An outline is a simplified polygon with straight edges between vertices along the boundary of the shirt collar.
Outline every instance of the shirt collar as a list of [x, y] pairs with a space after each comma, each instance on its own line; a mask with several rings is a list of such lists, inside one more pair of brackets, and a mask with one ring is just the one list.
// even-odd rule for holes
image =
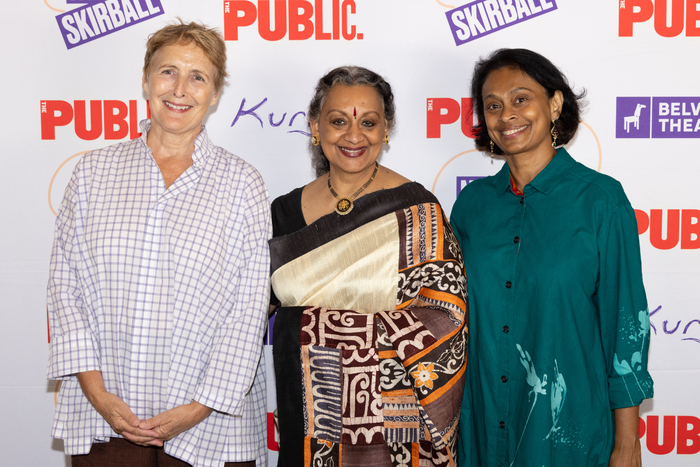
[[498, 197], [500, 197], [508, 191], [510, 190], [510, 182], [511, 176], [509, 167], [507, 163], [504, 163], [500, 171], [495, 175], [497, 190]]
[[[557, 149], [556, 155], [548, 164], [523, 190], [526, 195], [530, 187], [535, 190], [546, 195], [558, 184], [568, 170], [575, 162], [565, 149], [562, 147]], [[507, 162], [503, 167], [496, 175], [496, 182], [498, 189], [498, 197], [510, 190], [511, 173]]]
[[[214, 145], [208, 137], [205, 125], [201, 125], [201, 130], [194, 143], [195, 147], [195, 150], [192, 156], [193, 162], [193, 166], [198, 167], [202, 165], [213, 151]], [[147, 145], [147, 134], [150, 129], [151, 123], [150, 119], [145, 119], [140, 122], [141, 135], [140, 138], [144, 146], [150, 151]]]

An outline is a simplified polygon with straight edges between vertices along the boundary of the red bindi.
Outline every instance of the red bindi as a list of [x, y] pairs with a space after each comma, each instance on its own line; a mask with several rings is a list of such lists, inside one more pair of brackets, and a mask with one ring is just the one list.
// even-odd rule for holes
[[355, 118], [356, 116], [356, 108], [354, 108], [353, 115]]

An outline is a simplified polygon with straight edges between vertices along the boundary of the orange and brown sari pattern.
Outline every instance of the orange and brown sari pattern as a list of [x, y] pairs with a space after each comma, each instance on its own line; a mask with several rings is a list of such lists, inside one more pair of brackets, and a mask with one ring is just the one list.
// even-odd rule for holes
[[[316, 255], [326, 247], [337, 249], [337, 241], [352, 242], [341, 251], [358, 251], [367, 245], [367, 228], [376, 222], [372, 241], [384, 248], [390, 243], [395, 252], [398, 268], [393, 289], [394, 309], [367, 311], [347, 310], [341, 302], [334, 308], [283, 302], [275, 322], [274, 349], [278, 392], [286, 384], [288, 388], [278, 395], [281, 428], [279, 465], [330, 466], [455, 466], [455, 450], [467, 355], [466, 282], [459, 245], [436, 200], [421, 187], [420, 191], [413, 190], [402, 198], [415, 201], [388, 212], [374, 214], [374, 218], [362, 223], [364, 235], [354, 237], [355, 230], [350, 230], [337, 238], [304, 247]], [[359, 274], [373, 261], [369, 250], [368, 258], [352, 259], [349, 263], [359, 265], [350, 274]], [[294, 269], [294, 276], [303, 275], [303, 267]], [[305, 256], [301, 251], [290, 263]], [[298, 451], [292, 443], [303, 444]], [[300, 423], [288, 421], [296, 416]], [[320, 283], [316, 278], [305, 283]], [[282, 291], [277, 296], [292, 296]]]

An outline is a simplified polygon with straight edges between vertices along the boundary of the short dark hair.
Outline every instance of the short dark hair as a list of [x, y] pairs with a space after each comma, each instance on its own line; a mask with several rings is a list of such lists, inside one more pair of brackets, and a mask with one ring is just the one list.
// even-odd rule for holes
[[[309, 122], [318, 121], [323, 104], [329, 92], [335, 85], [354, 86], [368, 86], [374, 88], [378, 93], [383, 104], [384, 115], [389, 130], [393, 129], [395, 122], [395, 110], [394, 97], [389, 83], [380, 75], [368, 69], [357, 66], [342, 66], [332, 70], [320, 79], [317, 84], [314, 95], [310, 103], [307, 115]], [[320, 144], [316, 146], [310, 145], [312, 156], [312, 165], [318, 177], [330, 171], [330, 165], [324, 153]]]
[[[489, 74], [494, 71], [504, 68], [511, 68], [518, 69], [538, 83], [546, 90], [548, 98], [552, 98], [557, 89], [563, 93], [563, 102], [561, 112], [556, 124], [558, 133], [557, 144], [565, 144], [573, 138], [577, 131], [580, 120], [580, 114], [583, 104], [582, 100], [586, 93], [585, 89], [578, 94], [573, 91], [563, 73], [550, 61], [542, 55], [527, 49], [510, 49], [504, 48], [494, 51], [487, 59], [480, 59], [475, 65], [471, 83], [471, 90], [474, 108], [477, 116], [477, 124], [474, 128], [476, 146], [479, 150], [490, 151], [490, 139], [485, 122], [483, 95], [483, 86]], [[494, 145], [493, 150], [494, 154], [504, 154], [498, 146]]]

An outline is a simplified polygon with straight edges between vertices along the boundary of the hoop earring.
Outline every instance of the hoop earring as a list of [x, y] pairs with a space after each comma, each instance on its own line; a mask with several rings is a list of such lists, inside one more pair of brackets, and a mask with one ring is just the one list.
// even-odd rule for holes
[[312, 145], [314, 146], [318, 146], [320, 142], [320, 141], [317, 135], [312, 135], [311, 140]]
[[388, 134], [385, 134], [384, 138], [383, 140], [386, 145], [388, 145], [390, 140]]
[[552, 123], [552, 127], [550, 131], [553, 140], [552, 143], [552, 148], [556, 148], [556, 143], [558, 135], [558, 132], [556, 128], [556, 124], [557, 120], [555, 119]]
[[490, 140], [490, 153], [492, 160], [494, 157], [494, 144], [492, 140]]

